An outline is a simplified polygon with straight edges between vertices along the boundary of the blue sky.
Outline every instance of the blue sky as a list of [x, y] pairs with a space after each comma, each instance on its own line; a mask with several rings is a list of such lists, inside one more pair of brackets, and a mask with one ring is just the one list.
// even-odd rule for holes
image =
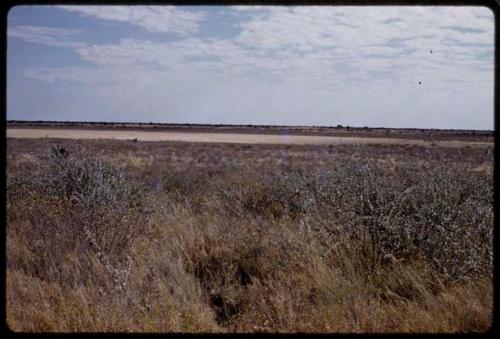
[[494, 18], [490, 10], [483, 7], [431, 7], [195, 6], [19, 6], [10, 10], [8, 18], [7, 75], [7, 120], [130, 121], [134, 122], [327, 125], [470, 129], [493, 129]]

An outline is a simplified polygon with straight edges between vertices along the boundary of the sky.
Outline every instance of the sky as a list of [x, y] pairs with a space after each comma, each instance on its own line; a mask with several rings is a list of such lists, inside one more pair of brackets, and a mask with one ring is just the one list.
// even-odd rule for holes
[[494, 15], [487, 7], [358, 7], [335, 6], [16, 6], [8, 13], [7, 47], [7, 120], [41, 120], [286, 125], [464, 129], [492, 130], [494, 126], [493, 100], [494, 76]]

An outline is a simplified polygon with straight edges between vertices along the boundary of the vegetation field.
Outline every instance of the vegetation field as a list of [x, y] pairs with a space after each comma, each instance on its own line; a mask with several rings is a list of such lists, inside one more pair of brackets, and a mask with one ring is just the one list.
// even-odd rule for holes
[[112, 140], [27, 139], [7, 138], [6, 309], [8, 327], [15, 331], [92, 332], [429, 332], [485, 332], [491, 327], [493, 307], [493, 147], [441, 147], [406, 144], [281, 145]]

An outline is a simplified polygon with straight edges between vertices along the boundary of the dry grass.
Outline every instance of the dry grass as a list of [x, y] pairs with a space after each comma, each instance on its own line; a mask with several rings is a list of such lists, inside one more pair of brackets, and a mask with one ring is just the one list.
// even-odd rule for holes
[[109, 331], [116, 332], [483, 332], [491, 328], [493, 307], [492, 260], [493, 202], [491, 149], [449, 149], [412, 146], [332, 146], [238, 145], [129, 142], [64, 141], [63, 149], [54, 147], [51, 140], [7, 140], [7, 321], [11, 330], [33, 332]]

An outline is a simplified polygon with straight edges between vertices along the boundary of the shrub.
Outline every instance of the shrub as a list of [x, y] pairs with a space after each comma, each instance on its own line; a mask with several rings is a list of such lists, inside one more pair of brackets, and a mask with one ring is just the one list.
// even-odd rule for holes
[[[11, 185], [9, 191], [10, 200], [29, 190], [31, 195], [25, 199], [28, 217], [31, 221], [32, 233], [29, 237], [33, 239], [41, 238], [31, 243], [31, 250], [39, 255], [33, 263], [43, 279], [50, 279], [64, 275], [62, 256], [77, 249], [77, 254], [83, 256], [81, 264], [89, 270], [90, 260], [89, 256], [96, 256], [114, 281], [116, 289], [123, 290], [126, 286], [132, 263], [130, 255], [132, 241], [148, 231], [148, 219], [151, 213], [148, 197], [141, 186], [129, 180], [121, 170], [88, 155], [84, 149], [77, 147], [69, 149], [54, 144], [41, 159], [41, 167], [38, 175], [27, 180], [17, 177], [10, 178]], [[48, 272], [48, 276], [43, 275]]]
[[492, 264], [492, 234], [493, 202], [491, 177], [473, 172], [468, 166], [456, 162], [436, 163], [430, 168], [411, 165], [400, 165], [394, 173], [388, 173], [385, 169], [377, 168], [374, 162], [347, 161], [327, 171], [319, 170], [306, 173], [301, 169], [285, 168], [274, 172], [227, 177], [206, 188], [219, 193], [213, 198], [222, 202], [222, 210], [234, 216], [245, 214], [274, 219], [288, 218], [295, 219], [313, 218], [319, 224], [323, 218], [332, 218], [325, 230], [333, 234], [341, 232], [358, 244], [367, 272], [374, 272], [386, 257], [392, 256], [399, 259], [423, 256], [446, 278], [461, 279], [491, 272]]

